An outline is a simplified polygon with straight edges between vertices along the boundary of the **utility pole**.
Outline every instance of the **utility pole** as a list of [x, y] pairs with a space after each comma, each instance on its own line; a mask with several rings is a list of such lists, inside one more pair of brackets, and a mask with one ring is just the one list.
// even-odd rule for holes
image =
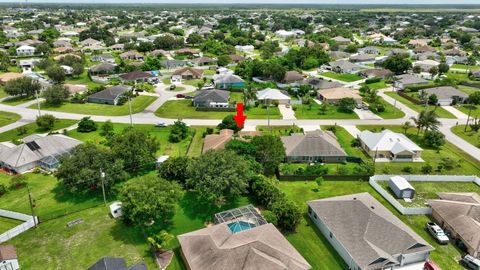
[[271, 131], [270, 126], [270, 117], [269, 113], [270, 109], [270, 99], [268, 99], [267, 114], [267, 123], [269, 124], [267, 124], [269, 131]]
[[131, 105], [131, 97], [129, 97], [128, 100], [129, 107], [130, 121], [131, 126], [133, 126], [132, 110]]
[[101, 180], [102, 188], [103, 198], [105, 206], [107, 206], [105, 190], [105, 181], [104, 181], [106, 176], [102, 169], [100, 169]]
[[39, 118], [41, 115], [41, 110], [40, 106], [39, 97], [38, 90], [35, 91], [37, 104], [38, 114]]
[[30, 190], [28, 184], [26, 185], [27, 189], [29, 198], [29, 202], [30, 206], [35, 228], [37, 227], [37, 224], [35, 212], [34, 208], [33, 201]]
[[469, 109], [469, 111], [467, 119], [464, 130], [465, 133], [467, 131], [468, 123], [469, 125], [469, 121], [471, 114], [471, 110], [472, 112], [473, 105], [469, 104], [468, 103]]

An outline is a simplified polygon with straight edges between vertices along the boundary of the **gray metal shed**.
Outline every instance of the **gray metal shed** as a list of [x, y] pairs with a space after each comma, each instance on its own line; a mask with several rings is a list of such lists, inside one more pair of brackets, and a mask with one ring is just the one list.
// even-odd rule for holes
[[411, 199], [414, 197], [415, 191], [414, 187], [404, 178], [400, 176], [394, 176], [390, 178], [389, 182], [389, 186], [390, 188], [396, 196], [398, 198], [407, 198]]

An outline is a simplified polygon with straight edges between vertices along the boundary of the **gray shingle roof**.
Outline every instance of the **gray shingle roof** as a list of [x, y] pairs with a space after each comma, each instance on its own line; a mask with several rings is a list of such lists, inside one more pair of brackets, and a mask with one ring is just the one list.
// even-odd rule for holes
[[230, 94], [230, 92], [221, 90], [213, 89], [215, 90], [206, 90], [198, 91], [194, 98], [193, 99], [194, 102], [204, 102], [209, 101], [219, 103], [224, 103], [228, 102]]
[[424, 91], [429, 95], [435, 94], [436, 95], [438, 99], [452, 99], [450, 98], [456, 97], [467, 98], [468, 96], [467, 94], [451, 86], [441, 86], [443, 87], [438, 87], [425, 89], [421, 90]]
[[99, 92], [93, 94], [88, 97], [91, 98], [107, 100], [113, 100], [117, 98], [117, 97], [130, 90], [131, 88], [130, 86], [118, 85], [117, 86], [113, 86]]
[[403, 254], [432, 251], [432, 247], [368, 193], [360, 193], [349, 195], [311, 201], [306, 202], [318, 217], [325, 224], [335, 237], [347, 251], [356, 263], [363, 269], [376, 269], [388, 263], [397, 263], [396, 256]]
[[340, 145], [337, 141], [336, 137], [331, 131], [327, 131], [315, 130], [317, 131], [308, 132], [304, 135], [305, 134], [293, 134], [290, 136], [282, 136], [281, 139], [285, 147], [287, 156], [345, 156], [347, 155]]

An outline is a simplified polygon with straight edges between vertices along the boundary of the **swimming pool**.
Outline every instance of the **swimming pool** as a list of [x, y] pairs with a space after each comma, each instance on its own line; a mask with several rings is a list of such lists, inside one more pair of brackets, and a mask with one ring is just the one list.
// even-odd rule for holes
[[256, 227], [256, 225], [248, 222], [242, 221], [238, 221], [230, 223], [229, 222], [228, 226], [232, 233], [237, 233], [246, 230]]

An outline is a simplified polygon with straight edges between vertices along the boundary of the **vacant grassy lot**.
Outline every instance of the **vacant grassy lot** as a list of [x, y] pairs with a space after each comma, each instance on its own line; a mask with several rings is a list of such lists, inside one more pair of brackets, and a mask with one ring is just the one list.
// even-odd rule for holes
[[[428, 108], [423, 105], [415, 104], [393, 92], [385, 92], [386, 95], [388, 95], [393, 98], [409, 107], [414, 110], [418, 112], [420, 112]], [[435, 107], [432, 106], [428, 106], [429, 109], [434, 109], [437, 114], [440, 118], [456, 118], [456, 117], [446, 110], [439, 106]]]
[[103, 85], [102, 84], [94, 82], [88, 77], [88, 72], [86, 69], [82, 74], [77, 77], [67, 77], [67, 80], [66, 78], [65, 83], [75, 84], [79, 84], [88, 85], [86, 86], [90, 89]]
[[[408, 181], [415, 189], [415, 195], [412, 202], [406, 202], [402, 199], [397, 199], [401, 204], [407, 207], [425, 207], [425, 203], [429, 200], [434, 199], [438, 199], [437, 192], [475, 192], [480, 193], [480, 186], [474, 183], [464, 182], [424, 182]], [[389, 187], [388, 181], [379, 181], [378, 183], [395, 198], [397, 198]]]
[[[425, 162], [377, 162], [375, 166], [376, 170], [376, 173], [409, 174], [424, 174], [420, 169], [427, 164], [431, 165], [433, 168], [432, 174], [448, 174], [475, 175], [480, 174], [480, 163], [469, 155], [451, 143], [447, 142], [438, 150], [430, 147], [425, 144], [423, 140], [423, 133], [421, 133], [417, 136], [417, 128], [411, 128], [406, 132], [409, 138], [423, 149], [422, 155], [421, 155]], [[356, 126], [361, 130], [370, 130], [380, 132], [381, 126]], [[382, 126], [386, 129], [389, 129], [395, 132], [404, 133], [400, 126]], [[451, 168], [444, 168], [451, 165]], [[442, 170], [439, 170], [439, 166], [441, 166]]]
[[[47, 133], [50, 131], [42, 129], [37, 126], [36, 123], [32, 123], [22, 126], [26, 128], [26, 133], [24, 134], [20, 134], [17, 129], [10, 130], [2, 133], [0, 133], [0, 140], [1, 142], [6, 141], [10, 141], [16, 139], [20, 139], [32, 134], [43, 133]], [[75, 120], [57, 119], [52, 130], [54, 131], [63, 129], [73, 125], [78, 121]]]
[[332, 247], [327, 240], [310, 220], [306, 213], [307, 208], [306, 201], [363, 192], [368, 192], [378, 200], [385, 206], [431, 245], [435, 248], [430, 257], [443, 269], [459, 270], [463, 269], [457, 262], [461, 257], [461, 252], [451, 244], [442, 246], [436, 243], [435, 241], [424, 228], [426, 223], [431, 221], [430, 216], [402, 216], [372, 188], [367, 182], [357, 181], [325, 181], [318, 191], [318, 185], [313, 181], [304, 181], [286, 182], [280, 182], [281, 189], [304, 210], [303, 218], [296, 232], [286, 235], [287, 238], [312, 266], [312, 269], [347, 269], [343, 261]]
[[[129, 114], [129, 107], [128, 102], [122, 105], [114, 105], [91, 103], [87, 103], [83, 104], [79, 103], [74, 103], [66, 102], [59, 106], [51, 106], [44, 103], [41, 104], [41, 108], [42, 110], [63, 112], [93, 115], [120, 116]], [[149, 105], [157, 99], [157, 97], [149, 96], [139, 96], [132, 99], [131, 105], [133, 114], [141, 112]], [[32, 108], [37, 108], [35, 104], [29, 107]]]
[[21, 224], [24, 221], [18, 220], [2, 217], [0, 217], [0, 234], [1, 234]]
[[405, 116], [405, 113], [401, 110], [396, 107], [385, 101], [384, 101], [382, 97], [379, 97], [379, 98], [383, 103], [385, 106], [385, 110], [382, 112], [375, 112], [375, 114], [385, 119], [390, 119], [401, 118]]
[[358, 119], [358, 115], [353, 112], [347, 112], [343, 111], [337, 106], [332, 105], [328, 105], [328, 109], [324, 114], [320, 110], [320, 105], [312, 101], [311, 105], [303, 105], [305, 104], [297, 105], [293, 105], [293, 109], [295, 110], [295, 117], [298, 119]]
[[386, 81], [382, 80], [381, 81], [373, 83], [368, 84], [364, 83], [359, 84], [362, 86], [367, 86], [371, 89], [373, 90], [377, 90], [385, 88], [389, 87], [388, 86], [385, 82]]
[[0, 111], [0, 127], [3, 126], [10, 124], [14, 122], [15, 122], [21, 118], [21, 116], [15, 113]]
[[[179, 119], [222, 119], [227, 116], [237, 114], [234, 112], [205, 111], [196, 111], [195, 107], [192, 106], [192, 100], [171, 100], [164, 103], [154, 114], [160, 117]], [[263, 108], [259, 106], [260, 107], [254, 107], [246, 108], [244, 113], [248, 118], [253, 119], [267, 119], [267, 109]], [[279, 109], [276, 107], [271, 107], [269, 110], [270, 119], [281, 119], [281, 115]]]
[[477, 147], [480, 147], [480, 132], [478, 132], [472, 131], [468, 126], [466, 132], [464, 131], [465, 129], [465, 125], [458, 125], [451, 128], [452, 132], [458, 136], [465, 140], [471, 144]]
[[[170, 126], [164, 127], [156, 127], [153, 125], [143, 124], [134, 125], [134, 128], [139, 129], [146, 132], [156, 138], [160, 145], [160, 149], [156, 153], [157, 156], [163, 155], [180, 156], [186, 155], [188, 147], [192, 138], [191, 136], [190, 136], [178, 143], [172, 143], [167, 140], [169, 136], [171, 127]], [[89, 141], [97, 143], [103, 143], [107, 139], [103, 136], [101, 134], [100, 128], [103, 123], [98, 123], [99, 128], [97, 131], [86, 133], [81, 133], [76, 130], [72, 130], [67, 135], [72, 137], [85, 142]], [[113, 123], [114, 128], [114, 132], [119, 133], [124, 129], [131, 126], [129, 124]], [[193, 135], [193, 129], [192, 132]]]
[[363, 79], [363, 78], [356, 74], [343, 74], [332, 72], [326, 72], [319, 74], [322, 76], [328, 77], [334, 79], [346, 82], [352, 82], [357, 81]]

